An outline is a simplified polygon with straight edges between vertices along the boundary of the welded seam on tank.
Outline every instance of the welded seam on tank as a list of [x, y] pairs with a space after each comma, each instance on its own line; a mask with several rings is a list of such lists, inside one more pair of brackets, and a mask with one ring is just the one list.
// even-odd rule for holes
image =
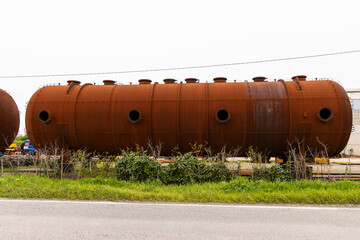
[[[242, 92], [243, 96], [243, 99], [241, 99], [241, 104], [243, 104], [244, 108], [242, 108], [243, 110], [243, 122], [242, 120], [243, 126], [243, 135], [244, 135], [242, 144], [242, 148], [245, 148], [246, 140], [246, 135], [247, 121], [247, 117], [248, 113], [247, 112], [246, 101], [243, 100], [246, 99], [246, 90], [247, 90], [244, 86], [244, 88], [241, 87], [245, 85], [239, 85], [240, 89], [244, 89], [244, 92]], [[240, 148], [240, 151], [244, 151], [245, 153], [245, 149], [241, 150]], [[242, 109], [239, 107], [237, 106], [237, 109]]]
[[153, 100], [155, 88], [155, 86], [159, 83], [155, 82], [152, 87], [151, 89], [150, 104], [150, 117], [149, 115], [150, 123], [150, 136], [151, 144], [156, 144], [154, 143], [153, 130]]
[[[304, 90], [300, 83], [300, 82], [297, 76], [296, 75], [297, 85], [298, 83], [300, 94], [301, 92], [302, 108], [301, 121], [305, 120], [304, 119], [303, 115], [306, 109], [306, 104], [304, 94]], [[312, 134], [311, 129], [309, 133], [307, 132], [306, 131], [306, 126], [305, 129], [301, 130], [303, 132], [302, 135], [303, 135], [302, 138], [303, 138], [302, 141], [304, 141], [300, 144], [305, 147], [302, 150], [305, 157], [306, 155], [306, 147], [308, 143], [307, 142], [306, 138], [307, 134]], [[309, 135], [308, 140], [310, 140], [310, 136]], [[298, 128], [298, 133], [299, 133], [299, 129]], [[312, 123], [311, 126], [312, 128]]]
[[[205, 140], [204, 144], [208, 144], [211, 145], [211, 143], [209, 141], [209, 92], [208, 85], [209, 87], [207, 80], [204, 86], [205, 86]], [[202, 144], [204, 143], [199, 143]]]
[[177, 139], [177, 143], [179, 150], [180, 151], [181, 151], [181, 147], [180, 140], [181, 142], [180, 131], [180, 102], [181, 92], [182, 82], [180, 82], [178, 87], [177, 104], [177, 109], [176, 114], [177, 114], [176, 118], [177, 124], [176, 123]]
[[279, 80], [283, 85], [285, 89], [287, 96], [288, 100], [288, 104], [289, 120], [289, 132], [288, 141], [286, 142], [290, 142], [292, 133], [291, 132], [292, 130], [291, 125], [292, 127], [291, 108], [291, 100], [288, 88], [284, 80], [280, 79], [282, 80]]
[[73, 135], [75, 143], [76, 148], [79, 148], [79, 145], [77, 137], [76, 120], [76, 108], [79, 96], [81, 91], [87, 86], [91, 85], [93, 85], [89, 83], [85, 83], [85, 84], [81, 86], [74, 100], [73, 113]]
[[[252, 123], [252, 115], [250, 112], [249, 116], [250, 120], [249, 122], [247, 118], [246, 118], [244, 122], [245, 122], [244, 127], [244, 148], [249, 145], [247, 143], [249, 139], [248, 133], [249, 134], [255, 131], [253, 131], [251, 121]], [[251, 111], [253, 110], [252, 105], [252, 99], [249, 82], [246, 81], [246, 83], [248, 94], [248, 100], [249, 106], [250, 104], [250, 109], [247, 109], [248, 105], [248, 104], [245, 104], [245, 112]], [[246, 127], [249, 126], [248, 128]]]
[[113, 85], [110, 96], [110, 113], [109, 115], [111, 119], [111, 134], [114, 146], [114, 148], [116, 148], [120, 145], [118, 145], [116, 136], [115, 131], [115, 110], [114, 110], [116, 103], [114, 99], [115, 94], [115, 90], [117, 86], [118, 85]]
[[66, 94], [67, 95], [71, 93], [71, 91], [75, 85], [72, 81], [72, 84], [71, 82], [67, 89]]
[[[274, 119], [271, 120], [275, 122], [274, 127], [276, 129], [278, 129], [279, 128], [275, 125], [280, 122], [280, 125], [282, 125], [282, 123], [283, 119], [281, 118], [277, 121], [276, 117], [278, 113], [278, 109], [275, 103], [275, 99], [280, 99], [280, 95], [279, 92], [275, 91], [274, 90], [274, 95], [271, 100], [271, 103], [273, 111], [275, 117], [275, 121]], [[274, 147], [272, 144], [271, 147], [272, 149], [278, 151], [279, 143], [278, 141], [279, 137], [276, 135], [273, 136], [277, 136], [276, 137], [272, 143], [276, 142], [276, 146]], [[268, 85], [270, 91], [271, 91], [270, 89], [273, 89], [273, 85], [269, 83], [269, 85]], [[275, 84], [275, 88], [277, 87], [276, 83], [273, 83]], [[281, 139], [281, 137], [279, 138]], [[268, 149], [267, 151], [269, 151]]]

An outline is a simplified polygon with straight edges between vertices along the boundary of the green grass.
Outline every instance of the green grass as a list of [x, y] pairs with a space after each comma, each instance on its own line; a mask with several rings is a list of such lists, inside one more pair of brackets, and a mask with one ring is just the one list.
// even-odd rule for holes
[[118, 181], [112, 178], [87, 178], [75, 181], [73, 180], [64, 180], [50, 179], [45, 177], [16, 175], [18, 176], [0, 177], [0, 197], [5, 198], [53, 199], [90, 200], [96, 200], [117, 201], [121, 200], [144, 201], [198, 202], [235, 203], [269, 203], [278, 204], [282, 203], [291, 204], [360, 204], [360, 183], [349, 181], [326, 182], [320, 181], [267, 182], [261, 181], [253, 182], [243, 178], [227, 182], [184, 185], [164, 185], [158, 182], [147, 182], [143, 183]]

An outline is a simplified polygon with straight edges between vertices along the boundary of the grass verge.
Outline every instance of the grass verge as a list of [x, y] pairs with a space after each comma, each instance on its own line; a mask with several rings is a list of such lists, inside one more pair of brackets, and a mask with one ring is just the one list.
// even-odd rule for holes
[[236, 179], [229, 182], [212, 183], [181, 185], [167, 185], [157, 182], [129, 182], [121, 181], [111, 178], [87, 178], [75, 181], [73, 180], [59, 180], [36, 176], [19, 176], [0, 177], [0, 198], [49, 199], [88, 200], [96, 200], [117, 201], [121, 200], [142, 201], [198, 202], [239, 203], [306, 204], [360, 204], [360, 182], [344, 181], [330, 182], [314, 181], [271, 182], [257, 181], [253, 182], [243, 178]]

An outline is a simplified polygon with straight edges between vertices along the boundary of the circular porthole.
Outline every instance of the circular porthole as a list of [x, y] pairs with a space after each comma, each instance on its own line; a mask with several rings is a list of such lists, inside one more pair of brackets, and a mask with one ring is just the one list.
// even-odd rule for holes
[[139, 122], [140, 120], [140, 116], [141, 116], [139, 111], [135, 109], [136, 110], [131, 110], [129, 113], [128, 118], [130, 122], [135, 123]]
[[42, 111], [40, 111], [38, 115], [39, 120], [44, 123], [46, 123], [50, 122], [51, 119], [50, 116], [49, 112], [48, 112], [44, 110]]
[[333, 116], [332, 111], [330, 108], [325, 107], [325, 108], [320, 109], [318, 113], [318, 118], [323, 122], [327, 122], [331, 120]]
[[230, 116], [227, 110], [225, 109], [221, 109], [217, 112], [216, 116], [217, 120], [222, 123], [223, 123], [227, 122], [230, 118]]

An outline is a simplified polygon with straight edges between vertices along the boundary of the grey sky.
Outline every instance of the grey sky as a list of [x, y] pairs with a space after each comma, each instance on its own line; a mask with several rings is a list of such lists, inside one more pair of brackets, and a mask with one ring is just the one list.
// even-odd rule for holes
[[[118, 71], [202, 65], [250, 61], [346, 51], [360, 49], [360, 2], [356, 0], [337, 0], [268, 1], [264, 0], [234, 1], [155, 1], [35, 1], [15, 1], [0, 2], [0, 76], [15, 75], [54, 74]], [[345, 55], [270, 63], [201, 69], [110, 75], [104, 75], [71, 77], [83, 82], [95, 82], [100, 84], [104, 79], [111, 79], [124, 83], [135, 82], [141, 78], [148, 78], [160, 82], [169, 77], [181, 80], [187, 77], [195, 77], [204, 82], [218, 76], [228, 77], [229, 80], [249, 80], [255, 76], [265, 76], [271, 79], [290, 79], [292, 75], [305, 74], [312, 78], [331, 78], [341, 82], [345, 88], [360, 88], [360, 83], [357, 79], [360, 74], [360, 53]], [[44, 84], [53, 83], [65, 83], [70, 77], [54, 77], [52, 78], [22, 78], [0, 79], [0, 88], [11, 93], [18, 105], [21, 115], [20, 133], [24, 133], [25, 123], [25, 105], [35, 91]]]

